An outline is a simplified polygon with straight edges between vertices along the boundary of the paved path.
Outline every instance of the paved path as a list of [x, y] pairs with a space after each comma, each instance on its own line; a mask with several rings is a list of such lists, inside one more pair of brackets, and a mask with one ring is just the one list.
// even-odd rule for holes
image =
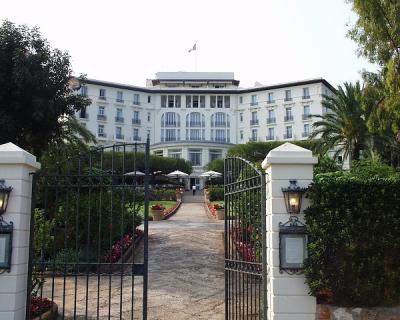
[[[148, 301], [148, 320], [184, 320], [198, 319], [211, 320], [224, 319], [224, 284], [223, 221], [211, 220], [207, 218], [204, 207], [202, 195], [193, 196], [189, 193], [184, 195], [183, 203], [177, 213], [168, 220], [149, 223], [149, 278]], [[65, 285], [65, 319], [73, 319], [74, 301], [76, 296], [76, 319], [85, 319], [86, 298], [88, 295], [88, 319], [97, 319], [97, 303], [99, 303], [99, 319], [108, 319], [109, 311], [112, 319], [120, 319], [119, 314], [124, 319], [131, 319], [132, 291], [132, 277], [109, 276], [94, 277], [78, 277], [76, 281], [72, 278], [67, 278]], [[142, 319], [141, 314], [142, 278], [135, 277], [134, 319]], [[63, 304], [63, 278], [55, 278], [55, 300], [61, 308]], [[51, 278], [45, 284], [43, 295], [51, 297]], [[140, 261], [143, 253], [139, 252], [134, 260]], [[121, 287], [123, 288], [121, 297]]]
[[224, 319], [224, 297], [223, 222], [208, 219], [205, 212], [202, 196], [186, 193], [179, 211], [168, 220], [159, 222], [151, 222], [149, 230], [150, 234], [149, 243], [149, 319], [168, 319], [172, 320], [189, 319]]

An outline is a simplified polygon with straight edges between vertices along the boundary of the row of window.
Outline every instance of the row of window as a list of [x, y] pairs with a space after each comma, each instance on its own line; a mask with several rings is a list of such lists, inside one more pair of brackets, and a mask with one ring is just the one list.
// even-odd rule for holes
[[[194, 166], [200, 166], [202, 165], [202, 161], [203, 149], [194, 149], [190, 148], [192, 149], [188, 149], [187, 158], [191, 163]], [[209, 160], [210, 162], [217, 159], [221, 159], [222, 157], [222, 150], [218, 149], [210, 149], [209, 152]], [[178, 159], [182, 158], [182, 153], [183, 153], [182, 149], [169, 149], [168, 152], [168, 157], [176, 158]], [[161, 150], [153, 152], [155, 155], [162, 156], [164, 155], [162, 150]]]
[[[179, 114], [174, 112], [167, 112], [161, 115], [161, 127], [180, 127], [181, 123], [181, 118]], [[192, 112], [186, 115], [186, 127], [205, 127], [205, 116], [198, 112]], [[230, 127], [230, 116], [221, 112], [219, 112], [211, 115], [211, 127], [218, 126], [225, 126]]]
[[[293, 121], [294, 119], [292, 112], [292, 108], [290, 107], [286, 107], [285, 110], [284, 122], [290, 121]], [[275, 110], [272, 109], [268, 110], [267, 124], [271, 124], [276, 123]], [[305, 105], [303, 106], [303, 110], [302, 119], [305, 120], [310, 119], [312, 116], [310, 112], [310, 107], [309, 105]], [[258, 118], [258, 113], [257, 111], [253, 111], [252, 113], [251, 111], [251, 117], [250, 124], [252, 125], [256, 125], [259, 123]], [[239, 113], [239, 121], [243, 123], [243, 113]]]
[[[117, 91], [116, 94], [115, 101], [119, 103], [124, 103], [124, 92], [122, 91]], [[140, 94], [133, 93], [132, 102], [135, 105], [141, 105]], [[106, 89], [104, 88], [100, 88], [99, 90], [99, 94], [98, 98], [101, 100], [107, 100]], [[82, 86], [80, 90], [80, 94], [83, 96], [87, 97], [88, 95], [88, 87], [86, 86]], [[147, 102], [151, 104], [151, 96], [147, 96]]]
[[[286, 90], [285, 89], [284, 101], [292, 101], [293, 99], [292, 95], [292, 91], [290, 89]], [[310, 95], [309, 88], [307, 87], [303, 87], [305, 88], [302, 88], [303, 93], [302, 95], [302, 99], [310, 99]], [[268, 92], [267, 95], [267, 103], [275, 103], [275, 101], [274, 92]], [[251, 99], [250, 104], [251, 106], [258, 105], [258, 95], [254, 94], [255, 95], [251, 95]], [[241, 95], [239, 98], [239, 103], [243, 105], [243, 98]]]
[[[283, 136], [283, 139], [290, 139], [297, 138], [299, 137], [294, 137], [293, 133], [293, 129], [292, 126], [286, 126], [285, 128], [285, 132]], [[268, 127], [268, 133], [265, 140], [269, 141], [274, 140], [279, 140], [277, 136], [275, 134], [275, 129], [274, 127], [270, 127], [269, 129]], [[309, 137], [311, 133], [311, 128], [310, 124], [304, 124], [303, 128], [302, 137], [303, 138]], [[258, 141], [258, 129], [252, 129], [251, 134], [250, 141]], [[239, 137], [241, 141], [244, 139], [244, 133], [242, 129], [239, 133]]]
[[[183, 96], [177, 95], [161, 95], [161, 107], [164, 108], [168, 107], [169, 108], [181, 108], [182, 104], [182, 98], [185, 98], [184, 106], [187, 108], [206, 108], [206, 95], [187, 95]], [[219, 95], [217, 96], [210, 96], [209, 103], [209, 108], [230, 108], [230, 96], [225, 96]]]
[[[124, 140], [125, 138], [124, 133], [123, 135], [122, 127], [118, 127], [118, 125], [115, 129], [115, 139], [117, 139]], [[107, 138], [107, 132], [106, 134], [104, 125], [99, 124], [97, 133], [98, 137], [105, 138]], [[139, 129], [135, 128], [133, 129], [132, 140], [135, 141], [140, 141], [141, 139], [140, 135], [139, 134]]]
[[[107, 119], [104, 106], [98, 106], [97, 120], [102, 121], [106, 121]], [[122, 108], [116, 108], [115, 121], [116, 122], [120, 123], [124, 123], [125, 121]], [[140, 116], [140, 112], [138, 111], [133, 111], [132, 118], [132, 124], [141, 124]], [[88, 119], [88, 114], [85, 107], [79, 112], [79, 117], [82, 119]], [[151, 118], [151, 114], [149, 111], [147, 114], [147, 121], [150, 122]]]
[[[220, 142], [225, 142], [230, 143], [230, 129], [211, 129], [210, 133], [210, 137], [211, 141]], [[181, 141], [181, 129], [161, 129], [161, 141], [164, 142]], [[186, 129], [186, 133], [185, 140], [188, 141], [206, 141], [205, 133], [205, 129]]]

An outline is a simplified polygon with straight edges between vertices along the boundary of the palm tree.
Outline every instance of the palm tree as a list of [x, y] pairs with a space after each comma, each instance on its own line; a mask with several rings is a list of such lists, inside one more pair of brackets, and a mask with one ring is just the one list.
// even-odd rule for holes
[[334, 96], [323, 95], [322, 105], [326, 108], [326, 114], [316, 116], [322, 119], [313, 124], [313, 132], [310, 137], [318, 139], [313, 150], [321, 155], [325, 154], [330, 150], [335, 150], [335, 158], [340, 155], [351, 160], [356, 160], [360, 159], [361, 152], [365, 148], [368, 135], [367, 120], [369, 115], [362, 109], [362, 89], [358, 81], [356, 84], [344, 83], [344, 87], [340, 86]]

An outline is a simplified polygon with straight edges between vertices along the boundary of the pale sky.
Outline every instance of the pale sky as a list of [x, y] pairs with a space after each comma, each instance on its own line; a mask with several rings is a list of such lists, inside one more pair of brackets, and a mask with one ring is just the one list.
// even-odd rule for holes
[[[322, 77], [334, 85], [360, 79], [360, 69], [374, 70], [373, 66], [357, 56], [355, 43], [346, 37], [347, 24], [355, 21], [355, 17], [345, 0], [197, 0], [116, 0], [112, 1], [94, 0], [72, 0], [68, 1], [52, 0], [0, 0], [0, 20], [7, 19], [16, 23], [39, 27], [43, 36], [48, 39], [52, 47], [68, 51], [71, 56], [74, 74], [86, 73], [89, 78], [145, 86], [145, 78], [154, 78], [157, 71], [195, 71], [195, 58], [197, 54], [197, 71], [232, 71], [242, 87], [253, 86], [255, 81], [268, 85], [276, 83]], [[197, 53], [187, 52], [197, 40]]]

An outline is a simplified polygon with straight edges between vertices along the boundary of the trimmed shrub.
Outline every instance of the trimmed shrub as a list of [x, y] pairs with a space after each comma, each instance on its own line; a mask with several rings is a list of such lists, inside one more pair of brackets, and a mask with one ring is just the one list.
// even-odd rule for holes
[[210, 201], [223, 201], [224, 199], [224, 188], [222, 187], [209, 187], [208, 190], [210, 193]]
[[151, 201], [158, 201], [162, 200], [175, 201], [176, 199], [176, 193], [175, 189], [155, 189], [155, 188], [150, 190], [150, 194], [149, 197]]
[[323, 292], [332, 292], [331, 302], [337, 305], [346, 306], [377, 306], [398, 304], [400, 300], [400, 177], [395, 174], [390, 177], [381, 177], [382, 172], [382, 165], [376, 164], [372, 167], [364, 163], [354, 167], [350, 172], [340, 172], [317, 175], [309, 189], [307, 195], [311, 202], [311, 206], [304, 211], [309, 235], [309, 256], [305, 264], [305, 273], [311, 293], [316, 296]]

